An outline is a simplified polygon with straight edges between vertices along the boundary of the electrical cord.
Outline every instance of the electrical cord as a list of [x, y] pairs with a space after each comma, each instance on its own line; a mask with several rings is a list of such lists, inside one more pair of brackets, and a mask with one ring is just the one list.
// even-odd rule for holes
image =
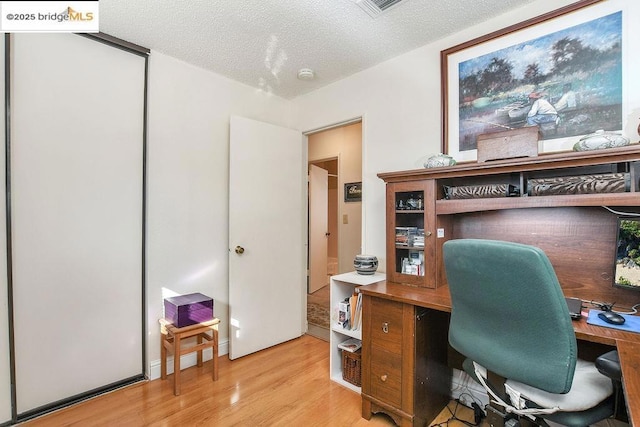
[[469, 396], [473, 401], [472, 404], [474, 412], [474, 423], [458, 418], [456, 415], [459, 405], [466, 406], [459, 399], [455, 399], [456, 404], [453, 410], [450, 407], [448, 403], [446, 407], [449, 411], [452, 416], [448, 419], [440, 423], [431, 425], [430, 427], [437, 427], [448, 426], [450, 421], [457, 421], [466, 425], [470, 427], [475, 427], [480, 425], [485, 415], [479, 404], [474, 400], [476, 400], [473, 396], [468, 393], [462, 393]]
[[[631, 307], [630, 311], [626, 312], [616, 311], [613, 312], [620, 314], [628, 314], [632, 315], [637, 313], [637, 307], [640, 306], [640, 303], [638, 303]], [[612, 306], [613, 308], [613, 305]]]
[[614, 214], [622, 216], [640, 216], [640, 213], [632, 212], [623, 212], [617, 211], [608, 207], [609, 206], [600, 206], [603, 208]]
[[627, 314], [632, 315], [637, 313], [638, 309], [636, 308], [640, 306], [640, 303], [636, 304], [629, 309], [629, 311], [625, 311], [613, 310], [615, 303], [607, 303], [590, 300], [582, 300], [582, 302], [587, 303], [599, 308], [603, 311], [611, 311], [620, 314]]
[[[459, 395], [458, 399], [460, 399], [465, 396], [468, 396], [471, 401], [472, 408], [475, 408], [475, 406], [481, 407], [482, 403], [481, 401], [480, 401], [474, 396], [469, 392], [463, 392]], [[459, 402], [465, 406], [467, 406], [463, 404], [465, 403]], [[467, 386], [467, 390], [469, 390]]]

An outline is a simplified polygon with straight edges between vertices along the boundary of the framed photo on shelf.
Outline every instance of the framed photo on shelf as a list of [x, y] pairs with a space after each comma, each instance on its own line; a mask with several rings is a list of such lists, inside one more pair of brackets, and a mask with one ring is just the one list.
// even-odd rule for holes
[[540, 152], [569, 151], [580, 137], [600, 129], [608, 131], [622, 131], [626, 113], [623, 77], [633, 75], [626, 69], [625, 51], [629, 51], [622, 34], [627, 34], [624, 11], [627, 6], [623, 0], [582, 0], [556, 10], [441, 51], [442, 102], [443, 120], [442, 151], [460, 161], [477, 161], [477, 135], [520, 128], [527, 126], [539, 126]]
[[355, 183], [344, 183], [344, 202], [360, 202], [362, 199], [362, 182], [357, 182]]

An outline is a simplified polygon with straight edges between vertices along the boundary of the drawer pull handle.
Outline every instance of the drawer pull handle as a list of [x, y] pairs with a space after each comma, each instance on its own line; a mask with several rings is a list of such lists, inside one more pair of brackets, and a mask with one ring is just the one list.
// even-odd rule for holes
[[389, 326], [388, 322], [384, 322], [382, 326], [382, 330], [384, 333], [388, 333], [389, 331]]
[[380, 377], [380, 378], [382, 382], [386, 382], [387, 378], [387, 375], [385, 374]]

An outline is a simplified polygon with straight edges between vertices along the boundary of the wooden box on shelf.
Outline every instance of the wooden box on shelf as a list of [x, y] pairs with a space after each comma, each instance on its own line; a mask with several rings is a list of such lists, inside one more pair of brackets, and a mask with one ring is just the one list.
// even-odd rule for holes
[[538, 136], [539, 130], [537, 126], [516, 129], [478, 135], [477, 140], [477, 162], [523, 157], [534, 157], [538, 156]]

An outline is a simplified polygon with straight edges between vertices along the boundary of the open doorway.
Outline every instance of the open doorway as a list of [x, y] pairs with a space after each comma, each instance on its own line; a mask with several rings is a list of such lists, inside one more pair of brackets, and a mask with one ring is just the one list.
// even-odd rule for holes
[[[344, 190], [346, 184], [359, 183], [362, 178], [362, 125], [359, 121], [308, 134], [308, 158], [310, 174], [309, 197], [309, 262], [307, 310], [308, 333], [328, 340], [331, 314], [329, 284], [330, 276], [353, 270], [353, 259], [361, 250], [362, 214], [362, 204], [360, 200], [346, 200]], [[322, 175], [326, 176], [326, 189], [321, 185], [312, 185], [314, 170], [318, 172], [322, 183]], [[326, 220], [320, 215], [313, 213], [313, 209], [318, 209], [318, 202], [324, 211]], [[326, 199], [317, 196], [319, 191], [326, 191]], [[321, 245], [317, 246], [319, 239]]]

